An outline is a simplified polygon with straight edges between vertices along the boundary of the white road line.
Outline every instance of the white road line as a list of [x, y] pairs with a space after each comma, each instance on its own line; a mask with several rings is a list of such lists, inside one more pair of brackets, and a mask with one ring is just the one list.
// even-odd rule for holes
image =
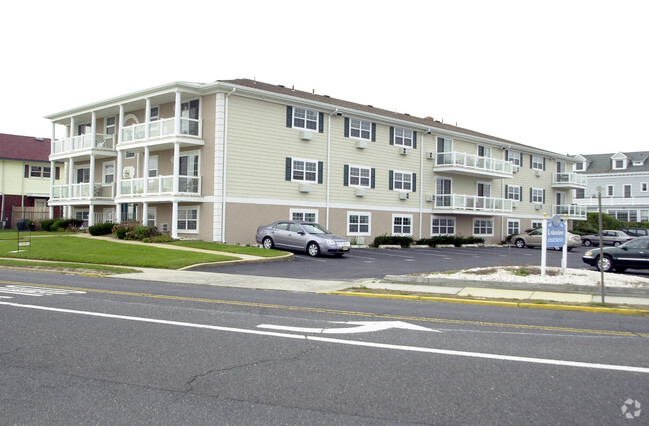
[[276, 337], [324, 342], [346, 345], [403, 351], [456, 356], [538, 364], [617, 371], [649, 374], [649, 368], [643, 367], [570, 361], [494, 354], [449, 350], [412, 346], [388, 344], [304, 335], [245, 329], [175, 321], [128, 316], [94, 312], [65, 309], [42, 306], [20, 304], [9, 302], [0, 302], [0, 305], [39, 310], [123, 320], [194, 328]]

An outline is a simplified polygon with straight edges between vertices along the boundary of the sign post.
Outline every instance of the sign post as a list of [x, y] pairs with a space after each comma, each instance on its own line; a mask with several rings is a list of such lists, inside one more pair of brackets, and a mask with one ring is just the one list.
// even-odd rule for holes
[[559, 247], [563, 249], [562, 258], [562, 267], [564, 274], [566, 269], [567, 259], [567, 238], [566, 225], [559, 215], [555, 215], [549, 222], [546, 218], [543, 222], [543, 237], [542, 270], [542, 276], [545, 276], [546, 258], [545, 250], [548, 248], [554, 248]]

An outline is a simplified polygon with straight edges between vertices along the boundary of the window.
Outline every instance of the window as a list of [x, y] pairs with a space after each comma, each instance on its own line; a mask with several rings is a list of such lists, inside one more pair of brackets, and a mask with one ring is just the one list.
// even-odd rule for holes
[[348, 231], [348, 235], [370, 235], [371, 231], [371, 217], [370, 213], [358, 212], [348, 212], [348, 225], [347, 227]]
[[155, 207], [149, 207], [147, 210], [147, 226], [156, 226], [157, 218], [157, 208]]
[[532, 221], [531, 224], [532, 229], [535, 229], [542, 228], [542, 221]]
[[158, 175], [158, 156], [156, 155], [151, 155], [150, 157], [149, 155], [148, 173], [148, 177], [157, 177]]
[[518, 201], [522, 201], [522, 186], [510, 185], [506, 185], [506, 199], [514, 200]]
[[290, 219], [292, 220], [309, 222], [316, 223], [318, 222], [317, 210], [306, 210], [290, 209]]
[[478, 145], [478, 155], [479, 157], [483, 157], [490, 158], [491, 156], [491, 147], [488, 146]]
[[114, 135], [116, 132], [116, 118], [117, 117], [114, 116], [110, 117], [106, 117], [105, 122], [105, 134], [108, 135]]
[[647, 192], [649, 189], [649, 183], [645, 182], [642, 182], [641, 185], [641, 192]]
[[393, 230], [392, 235], [398, 235], [407, 236], [412, 235], [412, 215], [393, 215], [392, 219], [393, 223]]
[[640, 210], [640, 221], [643, 222], [649, 222], [649, 210]]
[[349, 186], [355, 186], [369, 188], [371, 187], [371, 170], [370, 168], [354, 166], [349, 166]]
[[575, 164], [575, 171], [581, 171], [585, 170], [584, 164], [583, 162], [579, 162]]
[[393, 188], [389, 188], [394, 190], [403, 191], [413, 191], [413, 173], [405, 172], [393, 171], [395, 172], [390, 171], [393, 175], [391, 181], [392, 179]]
[[532, 155], [531, 158], [531, 168], [533, 169], [540, 170], [544, 170], [544, 158], [541, 156], [536, 155]]
[[441, 137], [437, 137], [437, 152], [440, 153], [445, 153], [452, 152], [453, 148], [453, 140], [451, 139]]
[[546, 192], [542, 189], [536, 188], [531, 188], [530, 191], [530, 200], [532, 203], [543, 204], [544, 202], [544, 192]]
[[125, 158], [130, 159], [128, 158], [133, 158], [135, 157], [135, 153], [131, 151], [126, 151], [125, 154]]
[[452, 200], [452, 180], [448, 178], [435, 177], [436, 188], [435, 201], [435, 207], [451, 206]]
[[184, 231], [194, 233], [198, 232], [198, 207], [178, 207], [178, 218], [177, 225], [179, 231]]
[[491, 195], [491, 185], [490, 183], [486, 183], [478, 182], [477, 185], [477, 195], [481, 197], [490, 197]]
[[372, 124], [370, 121], [355, 119], [351, 118], [353, 119], [349, 119], [349, 137], [367, 140], [372, 140]]
[[49, 179], [51, 176], [51, 167], [47, 166], [25, 165], [24, 176], [26, 178], [34, 178], [39, 179], [44, 178]]
[[493, 219], [474, 219], [473, 224], [473, 234], [476, 236], [493, 236]]
[[75, 211], [75, 218], [81, 220], [83, 220], [83, 224], [82, 227], [87, 228], [88, 226], [88, 221], [89, 211], [85, 210], [79, 210]]
[[585, 189], [579, 189], [575, 190], [575, 197], [573, 198], [580, 199], [584, 199], [585, 197]]
[[112, 184], [115, 180], [115, 163], [113, 162], [109, 162], [104, 164], [103, 169], [103, 183], [106, 184]]
[[624, 198], [631, 198], [632, 196], [632, 185], [628, 184], [625, 184], [624, 187]]
[[293, 123], [292, 127], [294, 128], [318, 131], [318, 111], [308, 110], [303, 108], [295, 107], [293, 110]]
[[520, 232], [520, 221], [518, 220], [508, 220], [507, 223], [507, 235], [512, 235], [521, 233]]
[[614, 185], [607, 185], [607, 196], [613, 197], [614, 195]]
[[413, 147], [413, 142], [414, 138], [413, 136], [413, 132], [414, 131], [396, 127], [394, 130], [394, 145], [402, 146], [407, 147]]
[[77, 178], [76, 183], [89, 183], [90, 181], [90, 171], [89, 167], [82, 167], [77, 169]]
[[454, 217], [432, 217], [431, 224], [431, 236], [442, 235], [455, 235], [455, 224], [456, 222]]
[[506, 156], [506, 161], [508, 161], [515, 165], [520, 166], [522, 166], [522, 153], [521, 153], [517, 151], [507, 151]]
[[181, 118], [180, 122], [181, 128], [181, 134], [187, 134], [197, 136], [199, 131], [199, 124], [200, 104], [198, 99], [193, 100], [181, 103]]
[[313, 161], [306, 160], [292, 159], [292, 174], [291, 181], [312, 182], [317, 182], [317, 162]]
[[618, 160], [613, 160], [613, 169], [624, 169], [626, 165], [626, 160], [622, 159], [616, 159]]
[[150, 121], [155, 121], [159, 120], [159, 106], [152, 106], [150, 110]]

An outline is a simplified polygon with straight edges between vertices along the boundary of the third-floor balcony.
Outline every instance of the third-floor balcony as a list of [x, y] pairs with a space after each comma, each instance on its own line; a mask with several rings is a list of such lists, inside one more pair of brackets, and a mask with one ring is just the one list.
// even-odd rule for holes
[[72, 156], [78, 156], [89, 155], [91, 152], [98, 155], [112, 156], [116, 155], [115, 151], [116, 137], [112, 134], [99, 134], [98, 132], [93, 140], [92, 134], [83, 134], [72, 137], [59, 139], [55, 140], [53, 144], [50, 159], [57, 159]]
[[177, 137], [190, 140], [193, 139], [199, 141], [202, 137], [202, 121], [198, 119], [180, 118], [176, 122], [176, 118], [172, 117], [149, 122], [147, 131], [147, 123], [132, 124], [121, 129], [122, 135], [121, 144], [126, 145], [133, 145], [150, 141], [157, 142], [161, 140], [166, 140]]
[[552, 187], [555, 188], [578, 189], [585, 189], [587, 186], [587, 178], [583, 175], [576, 173], [569, 173], [566, 172], [562, 173], [553, 173]]
[[184, 195], [197, 196], [201, 194], [201, 178], [194, 176], [177, 176], [178, 187], [174, 190], [174, 175], [169, 176], [162, 176], [142, 178], [125, 179], [121, 181], [121, 197], [128, 197], [154, 196], [171, 195]]
[[456, 211], [461, 211], [474, 212], [478, 211], [485, 212], [512, 212], [513, 207], [512, 200], [508, 199], [460, 194], [436, 194], [434, 197], [434, 209], [444, 209]]
[[438, 153], [435, 156], [434, 172], [438, 172], [459, 174], [477, 177], [496, 178], [513, 178], [513, 166], [511, 162], [498, 159], [478, 156], [461, 152], [453, 151], [454, 152]]

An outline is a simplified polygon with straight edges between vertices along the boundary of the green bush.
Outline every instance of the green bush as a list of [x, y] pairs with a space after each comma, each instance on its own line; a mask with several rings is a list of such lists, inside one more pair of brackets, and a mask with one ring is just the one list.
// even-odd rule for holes
[[97, 236], [111, 234], [113, 231], [113, 224], [111, 223], [104, 223], [95, 225], [89, 227], [89, 231], [90, 235]]
[[[153, 240], [161, 234], [155, 226], [146, 226], [142, 225], [138, 222], [133, 221], [131, 222], [126, 222], [114, 225], [112, 229], [118, 239], [133, 240], [139, 240], [145, 242], [153, 242]], [[173, 242], [173, 239], [169, 240]]]
[[132, 239], [143, 241], [146, 241], [160, 234], [156, 226], [150, 226], [134, 226], [132, 234]]
[[[599, 229], [599, 214], [591, 212], [587, 214], [587, 221], [575, 221], [573, 227], [574, 231], [582, 232], [581, 236], [588, 233], [595, 232]], [[619, 220], [609, 214], [603, 213], [602, 216], [602, 226], [604, 230], [608, 229], [615, 230], [625, 226], [625, 222]]]
[[43, 231], [54, 232], [62, 230], [77, 231], [83, 224], [83, 220], [81, 219], [67, 218], [69, 219], [56, 219], [44, 220], [39, 223]]
[[484, 243], [484, 239], [477, 237], [466, 237], [451, 235], [443, 235], [424, 239], [418, 240], [416, 244], [427, 245], [431, 247], [435, 247], [439, 245], [449, 245], [451, 244], [458, 247], [464, 244], [475, 244]]
[[146, 240], [144, 240], [144, 242], [153, 243], [164, 243], [173, 242], [174, 240], [172, 237], [166, 234], [160, 234]]
[[409, 247], [413, 242], [413, 238], [406, 236], [392, 236], [382, 235], [384, 236], [379, 236], [374, 239], [372, 246], [377, 247], [380, 245], [399, 245], [402, 247]]
[[53, 219], [47, 219], [41, 221], [40, 224], [42, 230], [47, 232], [51, 232], [51, 228], [52, 224], [57, 220]]

